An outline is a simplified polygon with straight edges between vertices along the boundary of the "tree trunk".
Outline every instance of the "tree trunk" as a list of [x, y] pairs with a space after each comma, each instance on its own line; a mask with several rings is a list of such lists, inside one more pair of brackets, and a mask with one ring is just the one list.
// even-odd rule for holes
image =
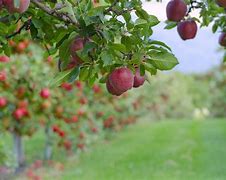
[[44, 151], [44, 160], [48, 161], [49, 160], [51, 159], [52, 154], [52, 150], [51, 135], [51, 129], [49, 125], [47, 125], [45, 129], [46, 139], [46, 143]]
[[15, 133], [13, 133], [14, 150], [16, 157], [17, 164], [16, 173], [19, 172], [23, 171], [23, 170], [25, 166], [25, 156], [22, 142], [22, 138], [19, 134]]

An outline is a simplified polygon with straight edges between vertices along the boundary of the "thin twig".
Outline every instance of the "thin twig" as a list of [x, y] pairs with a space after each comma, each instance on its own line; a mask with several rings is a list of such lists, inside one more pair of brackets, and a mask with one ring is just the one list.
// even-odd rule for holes
[[29, 30], [30, 28], [30, 24], [31, 26], [32, 20], [30, 19], [28, 19], [17, 31], [12, 34], [6, 36], [6, 39], [9, 39], [21, 33], [21, 31], [25, 29], [25, 30]]

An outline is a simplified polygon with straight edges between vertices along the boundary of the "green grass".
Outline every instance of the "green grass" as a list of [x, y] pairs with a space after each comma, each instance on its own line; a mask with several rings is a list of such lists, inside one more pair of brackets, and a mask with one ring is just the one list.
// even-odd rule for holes
[[150, 180], [167, 180], [171, 179], [186, 180], [215, 180], [226, 179], [226, 121], [221, 120], [215, 121], [168, 121], [152, 123], [143, 123], [127, 128], [124, 132], [120, 132], [114, 139], [109, 142], [100, 142], [78, 158], [76, 157], [69, 158], [64, 162], [65, 169], [62, 173], [55, 170], [46, 169], [41, 172], [45, 179], [66, 180], [72, 180], [76, 179], [83, 180]]

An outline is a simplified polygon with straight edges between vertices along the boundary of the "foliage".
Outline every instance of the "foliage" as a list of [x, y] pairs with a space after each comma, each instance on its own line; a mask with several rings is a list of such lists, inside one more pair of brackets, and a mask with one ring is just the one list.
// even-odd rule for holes
[[210, 107], [213, 112], [213, 116], [220, 117], [225, 117], [226, 115], [225, 109], [226, 107], [226, 97], [225, 99], [226, 88], [225, 86], [226, 80], [225, 65], [222, 64], [221, 66], [213, 69], [213, 70], [206, 74], [205, 78], [210, 82], [211, 103], [211, 107]]

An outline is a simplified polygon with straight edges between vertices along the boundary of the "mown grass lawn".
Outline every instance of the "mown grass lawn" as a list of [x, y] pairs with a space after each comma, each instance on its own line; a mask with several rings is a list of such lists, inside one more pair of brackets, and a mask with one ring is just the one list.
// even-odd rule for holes
[[142, 123], [132, 126], [121, 132], [109, 142], [100, 142], [85, 153], [81, 154], [80, 158], [73, 157], [66, 160], [64, 164], [66, 169], [62, 172], [57, 172], [56, 170], [44, 169], [41, 173], [44, 179], [55, 180], [115, 180], [167, 180], [175, 179], [182, 180], [186, 179], [191, 180], [216, 180], [226, 180], [226, 120], [214, 120], [212, 121], [165, 121], [153, 123]]

